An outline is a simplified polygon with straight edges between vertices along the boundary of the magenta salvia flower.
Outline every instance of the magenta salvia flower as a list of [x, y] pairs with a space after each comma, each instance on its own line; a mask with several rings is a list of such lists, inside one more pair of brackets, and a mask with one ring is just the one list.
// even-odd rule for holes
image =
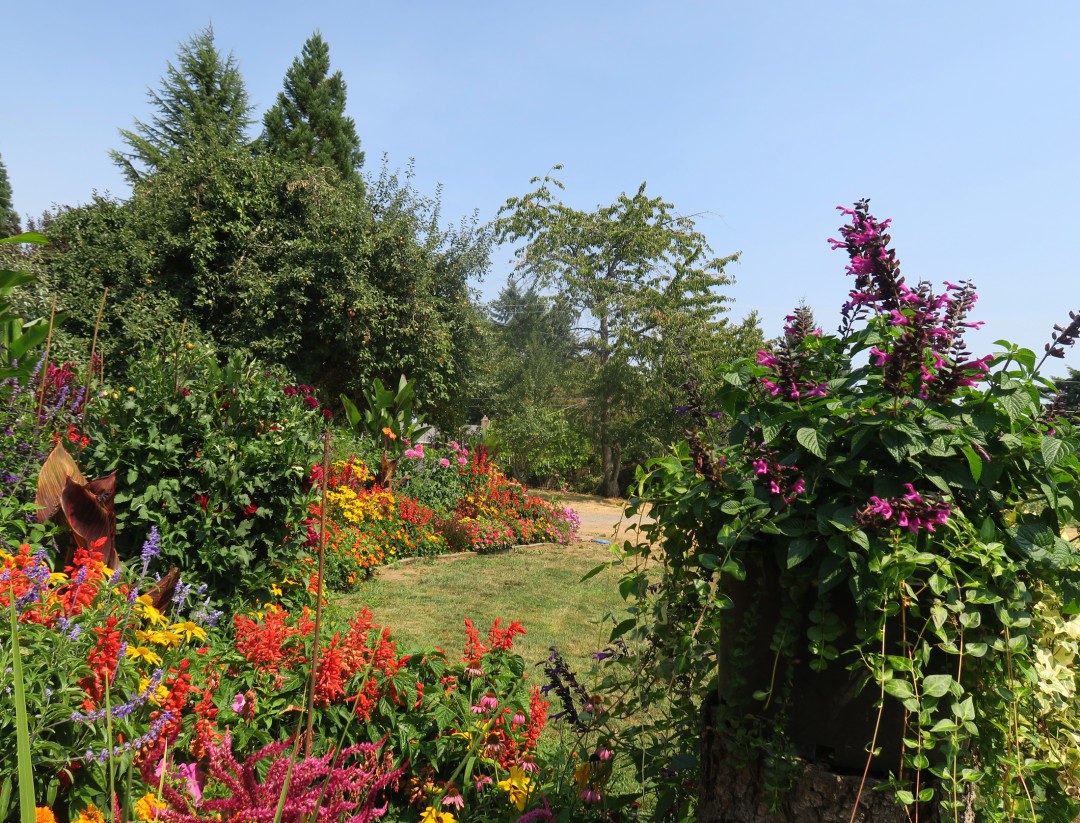
[[847, 271], [855, 276], [855, 285], [843, 310], [842, 336], [848, 336], [856, 319], [870, 312], [886, 320], [890, 333], [883, 344], [870, 350], [873, 364], [883, 369], [883, 385], [897, 396], [912, 395], [923, 399], [940, 401], [949, 400], [958, 388], [974, 385], [984, 373], [974, 371], [970, 355], [964, 348], [963, 333], [967, 328], [979, 328], [981, 321], [969, 322], [966, 317], [978, 299], [970, 283], [946, 283], [944, 292], [936, 295], [927, 283], [920, 282], [914, 289], [904, 282], [894, 252], [887, 248], [890, 238], [884, 231], [889, 221], [878, 222], [868, 211], [868, 201], [862, 200], [852, 209], [840, 209], [852, 219], [850, 224], [840, 228], [844, 241], [829, 240], [833, 247], [846, 249], [852, 262]]
[[880, 498], [873, 495], [864, 507], [855, 513], [854, 521], [861, 526], [883, 531], [893, 528], [905, 529], [911, 533], [916, 533], [922, 530], [933, 533], [937, 526], [947, 523], [952, 509], [939, 493], [919, 493], [911, 483], [905, 483], [906, 493], [901, 496], [893, 498]]

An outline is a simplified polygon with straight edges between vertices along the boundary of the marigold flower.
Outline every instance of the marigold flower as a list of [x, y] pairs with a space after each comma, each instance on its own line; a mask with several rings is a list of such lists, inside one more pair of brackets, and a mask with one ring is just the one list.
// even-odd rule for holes
[[104, 823], [104, 817], [102, 813], [97, 807], [92, 804], [88, 804], [86, 808], [76, 818], [75, 823]]
[[45, 807], [36, 807], [35, 814], [36, 823], [56, 823], [56, 818], [51, 808]]
[[157, 814], [161, 811], [165, 810], [166, 806], [162, 803], [158, 801], [153, 792], [148, 792], [136, 801], [134, 810], [137, 819], [141, 821], [154, 821], [158, 820]]

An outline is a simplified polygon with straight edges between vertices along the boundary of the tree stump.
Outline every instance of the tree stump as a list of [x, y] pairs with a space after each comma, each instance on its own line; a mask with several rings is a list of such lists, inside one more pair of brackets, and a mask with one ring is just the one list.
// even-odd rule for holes
[[891, 793], [873, 791], [880, 781], [868, 779], [860, 792], [861, 775], [838, 775], [822, 766], [806, 762], [791, 788], [774, 811], [770, 809], [762, 761], [758, 760], [737, 766], [724, 747], [724, 735], [718, 732], [711, 711], [707, 711], [702, 737], [701, 766], [698, 818], [701, 823], [913, 823], [939, 823], [939, 813], [927, 804], [920, 804], [917, 818], [908, 816], [907, 810], [897, 804]]

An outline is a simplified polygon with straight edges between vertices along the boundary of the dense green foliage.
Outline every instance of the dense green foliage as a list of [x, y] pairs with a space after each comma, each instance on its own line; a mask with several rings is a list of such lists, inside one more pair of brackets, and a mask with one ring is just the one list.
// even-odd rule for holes
[[212, 28], [208, 27], [181, 45], [176, 64], [169, 63], [159, 91], [148, 91], [148, 97], [155, 112], [149, 124], [136, 119], [134, 130], [120, 130], [128, 150], [113, 150], [110, 154], [130, 182], [136, 182], [155, 172], [169, 159], [178, 155], [182, 158], [195, 149], [229, 149], [246, 144], [246, 129], [251, 123], [251, 106], [237, 62], [233, 56], [223, 57], [216, 47]]
[[128, 353], [154, 341], [164, 326], [186, 322], [191, 335], [212, 338], [225, 351], [242, 351], [288, 368], [299, 380], [317, 387], [325, 397], [355, 396], [376, 376], [389, 382], [405, 372], [425, 389], [420, 399], [435, 421], [448, 426], [459, 420], [465, 406], [465, 378], [474, 366], [478, 312], [470, 302], [468, 281], [487, 265], [487, 237], [469, 224], [450, 230], [438, 227], [438, 204], [414, 192], [408, 180], [386, 171], [362, 189], [329, 170], [305, 169], [241, 149], [198, 148], [183, 161], [167, 161], [156, 174], [137, 184], [127, 203], [99, 198], [89, 205], [61, 211], [46, 223], [53, 245], [42, 254], [43, 278], [73, 317], [66, 333], [75, 336], [74, 348], [88, 349], [103, 290], [110, 288], [98, 340], [109, 371], [123, 371]]
[[283, 157], [295, 165], [336, 168], [344, 179], [355, 179], [364, 159], [353, 119], [345, 115], [346, 86], [340, 71], [330, 75], [329, 47], [317, 31], [304, 44], [302, 55], [296, 59], [286, 73], [283, 91], [279, 93], [275, 104], [265, 113], [260, 144], [268, 151]]
[[584, 400], [579, 385], [589, 374], [580, 357], [580, 351], [573, 328], [574, 314], [558, 301], [511, 282], [488, 308], [494, 327], [490, 345], [496, 356], [492, 359], [484, 411], [493, 421], [487, 435], [514, 476], [523, 481], [546, 483], [560, 480], [592, 488], [588, 473], [592, 461], [590, 447], [581, 425]]

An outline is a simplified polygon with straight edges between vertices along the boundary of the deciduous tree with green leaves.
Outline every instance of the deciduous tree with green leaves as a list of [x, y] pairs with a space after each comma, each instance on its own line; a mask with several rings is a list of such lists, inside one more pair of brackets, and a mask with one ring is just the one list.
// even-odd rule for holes
[[236, 61], [232, 54], [224, 58], [215, 45], [212, 27], [208, 27], [181, 45], [176, 64], [169, 62], [159, 90], [148, 90], [149, 100], [156, 112], [148, 124], [136, 119], [134, 129], [120, 132], [129, 150], [114, 150], [109, 153], [130, 182], [134, 183], [160, 167], [167, 158], [176, 153], [185, 154], [197, 146], [226, 148], [247, 144], [246, 130], [251, 123], [249, 98]]
[[592, 463], [589, 443], [582, 431], [581, 421], [585, 403], [580, 378], [585, 374], [578, 340], [573, 330], [576, 315], [560, 301], [510, 282], [489, 306], [492, 328], [488, 394], [483, 403], [484, 412], [493, 419], [488, 435], [497, 445], [499, 455], [517, 479], [529, 483], [547, 483], [559, 477], [570, 480]]
[[268, 151], [282, 156], [299, 165], [336, 168], [344, 179], [355, 179], [364, 160], [353, 119], [345, 115], [346, 85], [340, 71], [330, 74], [329, 46], [316, 31], [304, 44], [301, 56], [295, 59], [285, 76], [283, 91], [278, 94], [277, 101], [264, 115], [260, 145]]
[[619, 495], [619, 477], [629, 441], [640, 428], [641, 413], [650, 389], [648, 374], [662, 363], [676, 360], [686, 341], [722, 338], [728, 331], [723, 315], [727, 298], [717, 290], [733, 281], [723, 270], [735, 257], [714, 257], [704, 235], [696, 229], [693, 218], [677, 214], [669, 202], [647, 195], [644, 182], [633, 196], [623, 193], [614, 203], [586, 213], [560, 202], [555, 193], [564, 186], [551, 175], [531, 181], [539, 186], [528, 195], [507, 199], [495, 224], [499, 242], [524, 242], [517, 250], [518, 275], [539, 288], [553, 289], [578, 318], [577, 332], [593, 371], [590, 383], [594, 437], [601, 460], [602, 491], [609, 496]]

